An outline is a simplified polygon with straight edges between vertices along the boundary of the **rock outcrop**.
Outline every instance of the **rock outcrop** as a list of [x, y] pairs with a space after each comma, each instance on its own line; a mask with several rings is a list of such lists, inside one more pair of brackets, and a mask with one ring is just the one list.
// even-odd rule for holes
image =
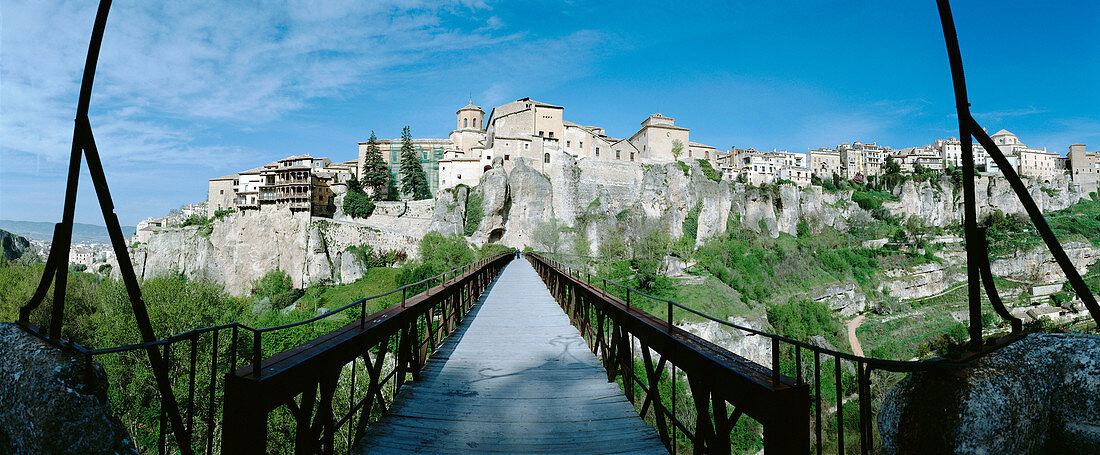
[[14, 260], [18, 259], [27, 253], [32, 251], [32, 246], [27, 238], [2, 230], [0, 230], [0, 246], [2, 246], [2, 259], [9, 260]]
[[[772, 357], [771, 344], [769, 339], [762, 336], [758, 336], [729, 327], [714, 321], [705, 321], [703, 322], [679, 322], [677, 326], [691, 333], [760, 365], [770, 368]], [[729, 317], [728, 322], [740, 326], [763, 331], [773, 331], [767, 321], [752, 321], [743, 317]]]
[[[991, 261], [991, 270], [994, 275], [1041, 284], [1060, 283], [1066, 280], [1065, 275], [1044, 244], [1031, 250], [1014, 252], [1011, 256], [996, 258]], [[1088, 267], [1100, 260], [1100, 250], [1081, 242], [1065, 242], [1063, 248], [1079, 272], [1083, 275], [1087, 274]]]
[[394, 213], [380, 215], [378, 224], [388, 223], [404, 210], [409, 218], [408, 227], [402, 230], [374, 226], [353, 220], [336, 220], [315, 218], [283, 208], [274, 207], [240, 213], [212, 222], [212, 228], [192, 227], [166, 229], [151, 237], [148, 243], [132, 249], [131, 253], [138, 276], [144, 278], [180, 271], [192, 278], [216, 281], [224, 284], [228, 292], [235, 294], [248, 293], [252, 281], [273, 270], [279, 269], [288, 273], [296, 287], [304, 287], [314, 283], [350, 282], [362, 276], [362, 270], [343, 266], [350, 261], [344, 257], [352, 254], [345, 249], [353, 245], [370, 245], [376, 250], [403, 250], [411, 257], [417, 256], [417, 243], [432, 222], [430, 205], [426, 210], [405, 209], [398, 204], [392, 203], [393, 207], [380, 206], [381, 211]]
[[1, 323], [0, 328], [0, 453], [101, 454], [138, 454], [125, 427], [111, 414], [107, 396], [106, 374], [96, 361], [89, 370], [83, 357], [50, 346], [11, 323]]
[[1100, 337], [1077, 334], [1033, 334], [979, 360], [963, 370], [918, 372], [906, 377], [889, 392], [879, 415], [883, 454], [919, 454], [934, 453], [979, 454], [1100, 453], [1100, 355]]

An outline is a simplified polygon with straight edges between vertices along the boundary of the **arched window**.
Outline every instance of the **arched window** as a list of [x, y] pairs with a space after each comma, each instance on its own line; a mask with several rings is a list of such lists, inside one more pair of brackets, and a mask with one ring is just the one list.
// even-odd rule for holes
[[463, 125], [464, 127], [468, 127], [469, 125], [468, 126], [469, 119], [462, 119], [464, 120]]
[[550, 163], [550, 155], [549, 153], [545, 153], [544, 156], [544, 163]]
[[478, 119], [474, 118], [472, 124], [473, 122], [473, 127], [476, 128], [477, 128], [477, 120]]

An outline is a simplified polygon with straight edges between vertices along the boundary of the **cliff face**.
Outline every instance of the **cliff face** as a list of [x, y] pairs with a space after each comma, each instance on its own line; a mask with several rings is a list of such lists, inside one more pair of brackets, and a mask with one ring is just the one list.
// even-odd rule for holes
[[[814, 231], [828, 225], [845, 230], [851, 223], [871, 220], [871, 214], [852, 201], [852, 191], [826, 192], [820, 187], [799, 188], [790, 184], [760, 188], [727, 181], [715, 182], [707, 178], [698, 163], [652, 165], [579, 159], [560, 153], [554, 156], [547, 175], [538, 171], [523, 159], [516, 159], [514, 168], [508, 174], [499, 168], [486, 173], [477, 189], [488, 196], [483, 207], [485, 215], [478, 234], [471, 239], [479, 243], [490, 240], [488, 233], [497, 231], [504, 244], [520, 247], [534, 246], [534, 232], [540, 224], [556, 220], [560, 227], [579, 230], [593, 247], [597, 247], [602, 233], [614, 227], [615, 221], [632, 216], [662, 227], [674, 237], [682, 236], [682, 222], [698, 207], [697, 242], [724, 233], [731, 221], [775, 237], [781, 232], [796, 234], [798, 222], [805, 220]], [[961, 222], [963, 200], [947, 177], [934, 181], [907, 181], [893, 189], [897, 201], [885, 201], [882, 206], [898, 219], [917, 217], [927, 226], [946, 226]], [[1004, 179], [980, 177], [976, 179], [979, 217], [1001, 210], [1005, 214], [1024, 213], [1024, 209]], [[1048, 184], [1030, 183], [1030, 194], [1043, 211], [1060, 210], [1086, 196], [1066, 179]]]
[[[363, 274], [345, 250], [350, 245], [368, 244], [376, 250], [403, 250], [411, 257], [417, 256], [417, 241], [432, 229], [446, 235], [463, 232], [471, 190], [481, 201], [482, 220], [469, 240], [477, 245], [496, 241], [514, 247], [546, 248], [538, 236], [540, 227], [561, 233], [560, 248], [571, 249], [578, 234], [594, 252], [608, 239], [643, 235], [645, 229], [661, 229], [674, 238], [682, 236], [685, 219], [698, 216], [697, 244], [724, 233], [731, 226], [741, 226], [776, 237], [782, 232], [796, 235], [799, 222], [804, 220], [815, 231], [829, 225], [839, 229], [870, 220], [872, 215], [852, 201], [852, 191], [826, 192], [820, 187], [799, 188], [790, 184], [760, 188], [738, 183], [708, 179], [696, 161], [658, 165], [579, 159], [557, 152], [544, 173], [520, 157], [506, 173], [499, 159], [473, 190], [462, 188], [442, 191], [434, 200], [378, 203], [374, 213], [366, 219], [350, 218], [338, 211], [334, 219], [316, 218], [276, 207], [244, 212], [213, 222], [213, 230], [207, 233], [200, 228], [167, 229], [133, 252], [140, 277], [176, 271], [225, 283], [230, 293], [246, 292], [251, 281], [276, 268], [287, 271], [296, 285], [353, 281]], [[898, 201], [883, 202], [883, 207], [900, 219], [916, 216], [929, 226], [946, 226], [961, 221], [962, 201], [949, 179], [906, 183], [893, 188]], [[980, 177], [976, 180], [980, 217], [999, 209], [1006, 214], [1022, 213], [1022, 207], [1004, 180]], [[1076, 187], [1062, 180], [1046, 185], [1032, 184], [1031, 195], [1044, 211], [1067, 208], [1083, 196]], [[1056, 272], [1038, 256], [1006, 262], [994, 261], [994, 274], [1021, 275], [1020, 267], [1055, 279]], [[943, 270], [928, 270], [911, 277], [915, 283], [946, 278]], [[1084, 247], [1079, 255], [1089, 265], [1097, 259]], [[904, 284], [890, 292], [907, 295]]]

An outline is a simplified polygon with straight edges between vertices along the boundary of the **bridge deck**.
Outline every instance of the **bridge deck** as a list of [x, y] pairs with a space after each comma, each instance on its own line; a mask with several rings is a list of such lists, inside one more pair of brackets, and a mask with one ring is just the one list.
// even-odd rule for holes
[[420, 381], [408, 384], [400, 392], [389, 412], [370, 427], [351, 453], [460, 453], [483, 452], [520, 453], [667, 453], [655, 430], [644, 423], [616, 384], [608, 382], [605, 370], [553, 299], [531, 265], [525, 260], [514, 260], [503, 271], [482, 302], [424, 367]]

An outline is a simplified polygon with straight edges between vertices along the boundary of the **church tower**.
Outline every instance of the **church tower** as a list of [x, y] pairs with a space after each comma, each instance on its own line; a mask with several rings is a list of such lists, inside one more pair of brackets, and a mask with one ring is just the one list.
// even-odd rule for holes
[[484, 113], [480, 107], [472, 104], [472, 98], [467, 105], [456, 112], [457, 116], [457, 125], [456, 130], [477, 129], [484, 129], [483, 121]]

